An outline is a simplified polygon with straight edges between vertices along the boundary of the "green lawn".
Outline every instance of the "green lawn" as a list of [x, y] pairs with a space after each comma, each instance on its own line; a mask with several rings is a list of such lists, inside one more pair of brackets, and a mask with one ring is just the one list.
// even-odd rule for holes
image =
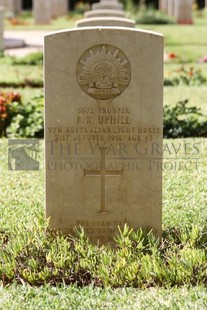
[[48, 285], [39, 288], [35, 288], [28, 286], [14, 286], [2, 290], [0, 289], [0, 304], [1, 310], [37, 310], [41, 309], [64, 310], [68, 309], [73, 310], [90, 310], [94, 309], [127, 310], [163, 309], [167, 310], [170, 309], [175, 310], [192, 309], [203, 310], [207, 308], [207, 293], [205, 288], [201, 286], [201, 287], [190, 288], [184, 287], [180, 289], [177, 288], [164, 290], [165, 289], [158, 289], [140, 290], [129, 288], [118, 289], [112, 290], [111, 288], [101, 289], [90, 287], [86, 287], [81, 290], [73, 286], [52, 287]]

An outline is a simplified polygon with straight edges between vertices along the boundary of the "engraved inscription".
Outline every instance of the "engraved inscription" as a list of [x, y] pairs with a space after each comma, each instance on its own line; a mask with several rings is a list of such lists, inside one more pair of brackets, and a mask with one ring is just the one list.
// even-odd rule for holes
[[124, 169], [115, 171], [116, 170], [110, 170], [106, 169], [105, 164], [105, 154], [108, 147], [99, 147], [99, 148], [101, 155], [101, 169], [99, 170], [84, 170], [84, 177], [87, 176], [101, 176], [101, 198], [100, 209], [99, 213], [104, 214], [107, 212], [105, 208], [105, 177], [108, 176], [119, 176], [123, 177], [123, 170]]
[[77, 79], [80, 86], [83, 91], [90, 96], [96, 99], [105, 100], [112, 99], [118, 96], [126, 89], [130, 82], [131, 76], [131, 69], [129, 61], [126, 55], [118, 48], [114, 46], [105, 44], [106, 45], [100, 45], [94, 46], [84, 52], [81, 56], [78, 62], [77, 67]]

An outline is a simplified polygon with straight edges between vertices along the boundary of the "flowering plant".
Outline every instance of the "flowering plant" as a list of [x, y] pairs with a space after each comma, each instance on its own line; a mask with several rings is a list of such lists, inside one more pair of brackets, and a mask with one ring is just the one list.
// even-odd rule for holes
[[21, 104], [21, 95], [17, 92], [7, 92], [9, 93], [4, 92], [0, 92], [0, 134], [1, 136], [3, 132], [6, 127], [10, 124], [13, 117], [15, 115], [18, 113], [18, 106], [20, 102]]
[[207, 83], [207, 79], [202, 73], [200, 69], [197, 69], [193, 67], [188, 68], [183, 66], [179, 68], [168, 73], [164, 80], [164, 85], [167, 86], [187, 85], [188, 86], [199, 86]]

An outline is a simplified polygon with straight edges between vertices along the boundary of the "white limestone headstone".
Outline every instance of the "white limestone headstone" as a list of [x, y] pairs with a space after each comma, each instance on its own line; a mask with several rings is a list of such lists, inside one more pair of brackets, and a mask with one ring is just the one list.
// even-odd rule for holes
[[50, 227], [55, 230], [60, 230], [65, 233], [73, 233], [73, 227], [82, 225], [92, 242], [110, 243], [118, 229], [118, 224], [122, 229], [125, 223], [136, 229], [142, 228], [148, 231], [152, 229], [157, 236], [161, 236], [162, 230], [162, 167], [161, 163], [162, 153], [162, 133], [163, 125], [162, 121], [163, 65], [163, 35], [148, 31], [121, 27], [102, 27], [101, 26], [66, 30], [54, 33], [45, 37], [45, 133], [46, 201], [46, 215], [50, 220]]
[[159, 0], [159, 10], [165, 13], [169, 12], [168, 11], [168, 0]]
[[174, 0], [168, 0], [168, 8], [167, 13], [168, 15], [173, 17], [175, 14], [175, 9], [174, 5], [175, 7]]
[[33, 12], [35, 23], [36, 24], [48, 24], [50, 23], [51, 13], [51, 8], [50, 1], [38, 0], [33, 0]]
[[59, 12], [59, 0], [50, 0], [51, 4], [51, 18], [55, 18], [59, 17], [60, 13]]
[[192, 12], [192, 8], [193, 0], [174, 0], [175, 2], [175, 17], [177, 21], [177, 23], [182, 24], [192, 24], [193, 22]]

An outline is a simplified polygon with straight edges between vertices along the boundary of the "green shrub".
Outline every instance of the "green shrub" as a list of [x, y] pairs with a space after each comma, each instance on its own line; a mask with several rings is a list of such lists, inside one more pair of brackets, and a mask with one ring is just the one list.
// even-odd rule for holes
[[198, 108], [194, 106], [190, 107], [187, 106], [188, 100], [179, 101], [175, 106], [168, 106], [168, 105], [164, 107], [164, 122], [163, 129], [165, 138], [196, 137], [205, 137], [207, 134], [207, 117], [203, 115]]
[[[39, 138], [43, 138], [44, 134], [43, 104], [43, 94], [34, 97], [27, 102], [22, 103], [20, 94], [12, 92], [7, 94], [9, 104], [5, 104], [5, 98], [0, 96], [0, 125], [3, 124], [3, 127], [0, 126], [0, 134], [8, 137], [9, 138], [30, 138], [34, 137]], [[193, 106], [191, 107], [187, 106], [189, 100], [179, 101], [175, 106], [164, 106], [164, 116], [163, 129], [165, 138], [199, 137], [205, 137], [207, 134], [207, 116], [203, 115], [197, 107]]]
[[169, 287], [185, 285], [207, 285], [206, 272], [207, 263], [205, 250], [206, 238], [206, 227], [193, 226], [180, 230], [172, 229], [164, 232], [163, 239], [159, 241], [151, 232], [147, 234], [140, 230], [136, 231], [126, 226], [116, 235], [114, 248], [103, 246], [99, 247], [90, 243], [83, 229], [76, 230], [76, 236], [64, 236], [60, 233], [56, 234], [47, 229], [47, 225], [42, 219], [38, 219], [29, 229], [19, 229], [16, 227], [14, 234], [3, 231], [0, 231], [0, 243], [1, 247], [0, 258], [0, 278], [4, 286], [15, 281], [20, 284], [41, 285], [47, 283], [54, 285], [58, 285], [59, 283], [70, 284], [76, 283], [80, 287], [93, 283], [94, 286], [101, 286], [124, 287], [129, 286], [141, 288], [154, 287]]
[[159, 25], [166, 24], [172, 24], [174, 21], [164, 14], [163, 13], [152, 8], [147, 8], [149, 9], [142, 10], [137, 12], [137, 13], [134, 17], [135, 20], [137, 24], [161, 24]]
[[15, 65], [42, 65], [43, 63], [43, 53], [41, 52], [37, 52], [35, 53], [31, 53], [23, 57], [12, 57], [12, 64]]
[[30, 101], [17, 106], [16, 108], [17, 112], [15, 116], [12, 119], [12, 121], [9, 127], [7, 127], [6, 132], [7, 137], [12, 138], [18, 138], [23, 137], [27, 138], [31, 137], [42, 138], [44, 134], [44, 130], [43, 109], [43, 96], [42, 94], [32, 98]]

